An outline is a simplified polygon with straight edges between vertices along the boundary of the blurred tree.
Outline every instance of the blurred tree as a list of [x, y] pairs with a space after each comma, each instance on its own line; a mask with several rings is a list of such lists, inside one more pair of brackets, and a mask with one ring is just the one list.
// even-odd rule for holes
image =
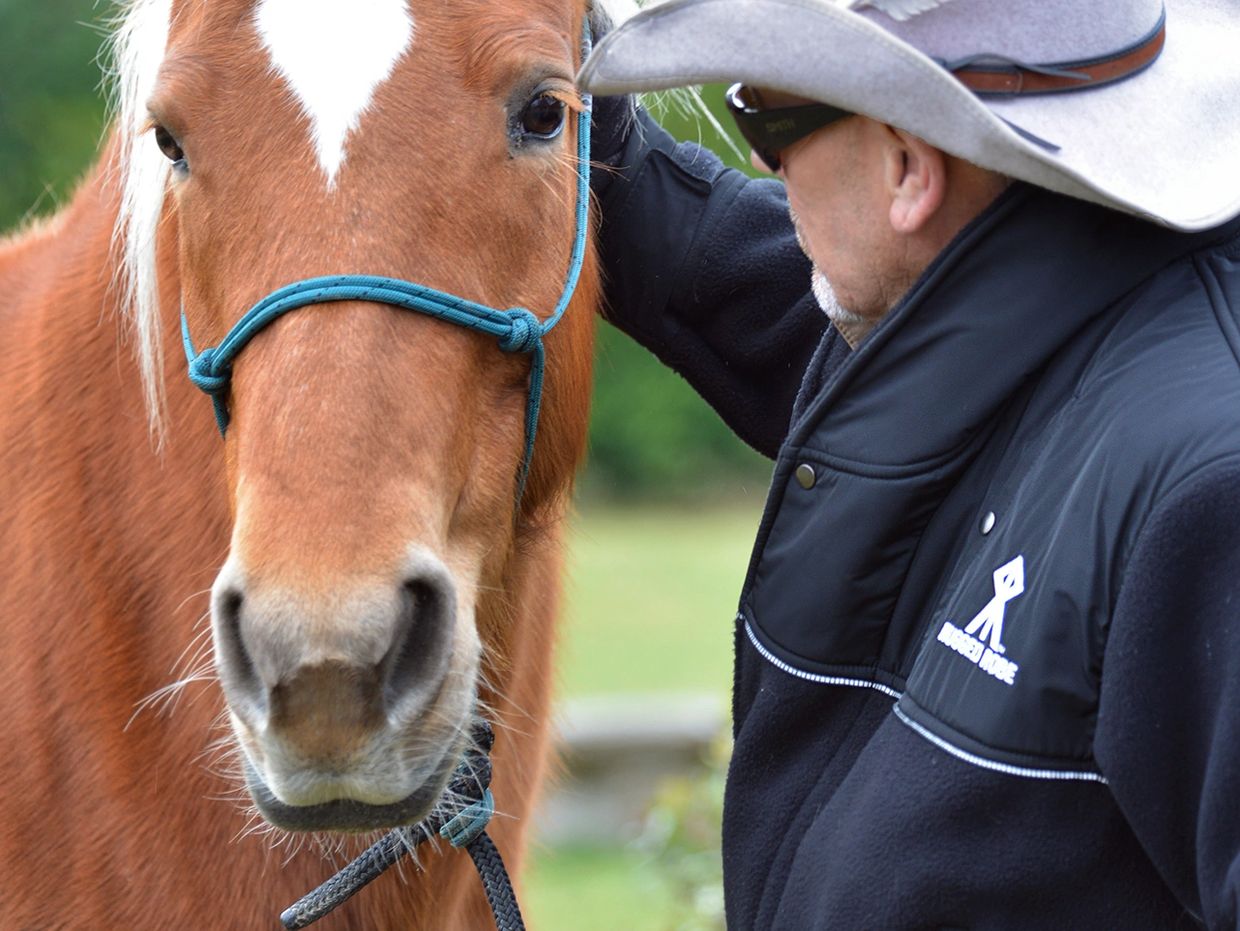
[[[595, 391], [590, 433], [590, 460], [582, 480], [584, 494], [622, 500], [637, 497], [700, 501], [715, 498], [753, 497], [753, 488], [764, 488], [771, 464], [740, 442], [688, 385], [616, 329], [606, 325], [600, 328], [596, 360]], [[660, 122], [677, 138], [701, 143], [717, 152], [728, 165], [753, 174], [747, 159], [747, 148], [738, 136], [722, 136], [717, 128], [735, 130], [723, 107], [722, 87], [705, 87], [700, 95], [714, 121], [681, 101], [661, 97], [651, 104]]]
[[17, 0], [0, 0], [0, 229], [6, 229], [26, 218], [50, 213], [61, 205], [95, 155], [103, 130], [105, 109], [100, 91], [100, 71], [97, 61], [108, 3], [97, 9], [90, 0], [44, 0], [38, 3], [21, 3]]
[[[63, 204], [97, 153], [107, 117], [100, 77], [101, 47], [109, 19], [115, 17], [118, 5], [108, 0], [43, 0], [37, 3], [0, 0], [0, 230], [8, 230], [26, 220], [52, 213]], [[600, 331], [590, 462], [581, 485], [585, 494], [617, 499], [652, 496], [669, 499], [735, 496], [741, 488], [762, 487], [770, 465], [739, 442], [685, 383], [608, 325]], [[676, 137], [700, 142], [720, 153], [731, 166], [749, 171], [740, 143], [726, 141], [703, 115], [674, 105], [656, 109], [660, 120]], [[722, 109], [722, 91], [716, 87], [702, 93], [718, 123], [730, 130], [731, 122]]]

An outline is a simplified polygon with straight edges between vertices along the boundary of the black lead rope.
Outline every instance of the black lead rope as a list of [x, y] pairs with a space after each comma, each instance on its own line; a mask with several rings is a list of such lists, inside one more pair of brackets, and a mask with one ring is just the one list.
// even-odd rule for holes
[[402, 856], [433, 836], [441, 836], [455, 847], [464, 848], [476, 866], [495, 920], [497, 931], [524, 931], [524, 925], [511, 883], [499, 852], [484, 830], [495, 808], [489, 788], [492, 772], [489, 755], [494, 739], [489, 723], [482, 722], [475, 731], [473, 745], [466, 752], [442, 798], [449, 800], [447, 812], [442, 802], [426, 819], [411, 827], [398, 828], [390, 832], [335, 875], [284, 911], [280, 916], [284, 927], [290, 931], [307, 927], [339, 906], [397, 862]]

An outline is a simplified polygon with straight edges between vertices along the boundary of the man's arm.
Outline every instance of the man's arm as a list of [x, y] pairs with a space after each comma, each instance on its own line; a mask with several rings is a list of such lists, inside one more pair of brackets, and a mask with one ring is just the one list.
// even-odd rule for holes
[[1180, 485], [1148, 519], [1125, 572], [1125, 580], [1108, 636], [1095, 753], [1112, 793], [1157, 869], [1183, 903], [1213, 929], [1240, 928], [1240, 532], [1240, 457], [1213, 464]]
[[741, 438], [767, 456], [774, 457], [785, 434], [802, 374], [828, 323], [810, 293], [810, 266], [796, 242], [782, 184], [773, 180], [754, 180], [724, 166], [713, 153], [692, 143], [677, 143], [647, 114], [641, 110], [619, 153], [605, 160], [615, 168], [596, 169], [595, 191], [600, 194], [599, 248], [605, 275], [607, 318], [689, 381]]

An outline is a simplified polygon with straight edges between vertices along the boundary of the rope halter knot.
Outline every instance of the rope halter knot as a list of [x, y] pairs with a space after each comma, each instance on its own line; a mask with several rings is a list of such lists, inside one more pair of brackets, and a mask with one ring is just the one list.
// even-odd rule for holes
[[231, 376], [231, 366], [225, 363], [217, 367], [216, 350], [210, 347], [205, 349], [189, 362], [189, 379], [198, 388], [214, 398], [226, 395], [229, 389]]
[[512, 353], [528, 353], [533, 352], [540, 347], [543, 334], [543, 324], [528, 308], [510, 308], [505, 314], [510, 324], [510, 330], [499, 338], [498, 345], [502, 351]]

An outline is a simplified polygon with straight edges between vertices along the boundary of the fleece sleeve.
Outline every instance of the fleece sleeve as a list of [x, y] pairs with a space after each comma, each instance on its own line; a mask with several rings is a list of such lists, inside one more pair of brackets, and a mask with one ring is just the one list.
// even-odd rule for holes
[[602, 197], [599, 244], [606, 282], [607, 318], [686, 379], [742, 439], [764, 454], [773, 457], [786, 433], [800, 378], [827, 325], [810, 292], [810, 266], [796, 243], [782, 184], [770, 179], [754, 180], [724, 166], [710, 151], [691, 143], [677, 143], [642, 110]]
[[1240, 458], [1228, 458], [1199, 471], [1163, 500], [1147, 520], [1131, 556], [1111, 624], [1105, 654], [1095, 754], [1117, 802], [1153, 862], [1183, 904], [1213, 930], [1240, 928], [1240, 542]]

